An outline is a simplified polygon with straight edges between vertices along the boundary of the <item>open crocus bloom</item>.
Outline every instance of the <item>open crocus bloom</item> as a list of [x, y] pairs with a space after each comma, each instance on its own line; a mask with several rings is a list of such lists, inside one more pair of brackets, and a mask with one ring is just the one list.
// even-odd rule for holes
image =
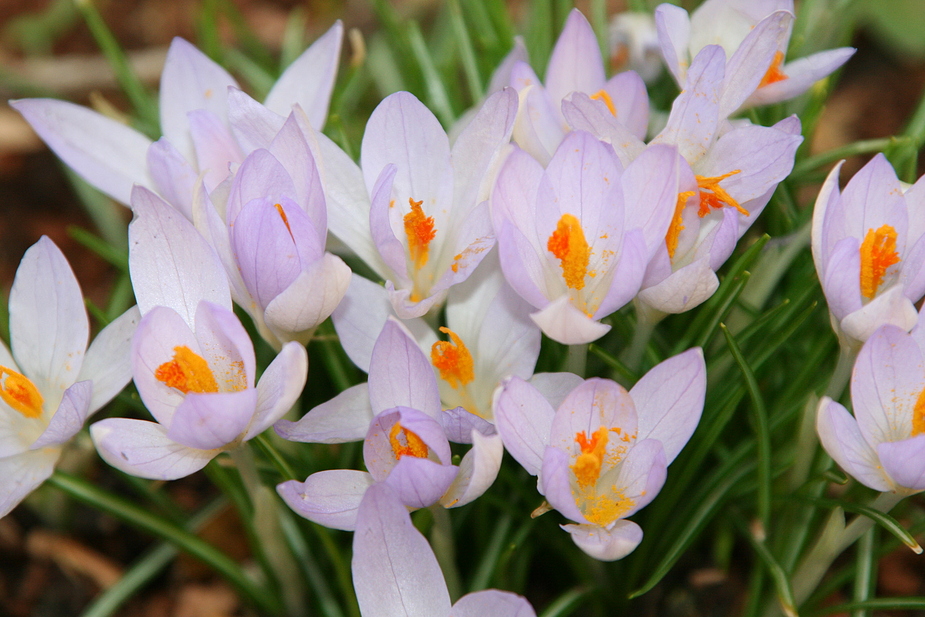
[[132, 201], [135, 218], [129, 228], [129, 267], [142, 318], [132, 342], [131, 367], [138, 394], [157, 422], [118, 418], [106, 419], [91, 426], [91, 435], [103, 459], [128, 474], [155, 479], [178, 479], [199, 470], [222, 451], [233, 448], [261, 433], [287, 412], [302, 391], [307, 375], [307, 353], [300, 343], [288, 342], [255, 384], [256, 363], [251, 339], [232, 310], [228, 283], [218, 257], [187, 219], [148, 190], [137, 186]]
[[[356, 511], [364, 492], [375, 481], [386, 481], [395, 488], [406, 507], [418, 508], [440, 503], [446, 507], [462, 506], [480, 496], [493, 482], [500, 467], [504, 447], [492, 424], [461, 409], [442, 412], [439, 391], [431, 364], [412, 336], [395, 319], [389, 319], [376, 341], [370, 361], [368, 382], [349, 388], [333, 399], [311, 410], [297, 422], [282, 420], [274, 426], [278, 434], [292, 441], [316, 443], [340, 443], [364, 439], [364, 460], [369, 473], [352, 470], [329, 470], [310, 475], [305, 482], [290, 481], [279, 485], [278, 492], [295, 511], [306, 518], [330, 527], [352, 530], [356, 519]], [[451, 464], [448, 438], [454, 441], [473, 444], [457, 467]]]
[[527, 62], [519, 62], [511, 68], [511, 86], [517, 89], [521, 101], [513, 134], [514, 142], [545, 167], [569, 130], [569, 126], [560, 109], [561, 102], [573, 92], [585, 93], [617, 122], [638, 139], [644, 139], [647, 130], [649, 110], [647, 91], [641, 78], [633, 71], [622, 72], [607, 80], [597, 38], [586, 18], [576, 9], [572, 9], [553, 51], [547, 69], [545, 81], [541, 82]]
[[131, 339], [139, 318], [138, 310], [134, 307], [103, 329], [88, 349], [89, 324], [78, 282], [64, 256], [51, 240], [44, 236], [23, 256], [10, 293], [10, 325], [12, 354], [0, 340], [0, 517], [4, 516], [52, 473], [64, 446], [82, 427], [87, 417], [111, 400], [128, 382], [131, 376], [128, 359]]
[[[402, 319], [416, 318], [441, 305], [450, 287], [465, 280], [493, 246], [494, 239], [486, 201], [498, 165], [510, 137], [516, 111], [516, 93], [507, 88], [490, 96], [450, 149], [448, 138], [434, 115], [410, 93], [398, 92], [384, 99], [370, 117], [362, 143], [361, 172], [350, 159], [320, 140], [322, 179], [334, 202], [329, 207], [330, 231], [356, 253], [384, 279], [395, 311]], [[365, 185], [370, 198], [355, 194], [357, 188]]]
[[252, 316], [261, 335], [278, 350], [287, 341], [307, 342], [317, 326], [329, 316], [345, 294], [350, 278], [350, 270], [340, 258], [325, 252], [327, 229], [326, 201], [315, 162], [299, 122], [300, 112], [294, 111], [266, 148], [259, 148], [250, 153], [233, 175], [228, 193], [218, 190], [210, 196], [202, 185], [195, 195], [193, 219], [221, 258], [230, 282], [234, 300]]
[[661, 363], [651, 370], [628, 392], [615, 382], [601, 379], [589, 379], [567, 394], [556, 411], [532, 385], [518, 378], [509, 379], [496, 396], [495, 413], [497, 427], [507, 450], [530, 474], [538, 477], [538, 488], [550, 505], [575, 523], [563, 526], [578, 547], [593, 557], [608, 561], [622, 558], [634, 549], [642, 539], [642, 530], [627, 518], [653, 500], [664, 483], [667, 468], [687, 442], [697, 425], [703, 408], [706, 384], [706, 371], [701, 349], [694, 348]]
[[[203, 174], [210, 191], [228, 175], [230, 163], [239, 163], [254, 147], [232, 129], [235, 120], [229, 116], [242, 116], [242, 106], [231, 102], [230, 98], [247, 98], [229, 73], [185, 40], [176, 38], [170, 46], [161, 79], [159, 106], [163, 138], [155, 143], [134, 129], [81, 106], [52, 99], [23, 99], [12, 103], [56, 154], [89, 183], [125, 205], [130, 204], [133, 185], [138, 184], [156, 190], [172, 205], [191, 218], [192, 195], [197, 177]], [[266, 111], [286, 117], [295, 103], [304, 109], [312, 126], [319, 130], [324, 124], [337, 71], [343, 31], [342, 23], [338, 22], [290, 65], [270, 91], [265, 101]]]
[[829, 174], [816, 201], [812, 227], [812, 249], [815, 265], [828, 303], [833, 325], [840, 338], [855, 348], [882, 325], [891, 324], [908, 331], [916, 324], [917, 314], [913, 304], [925, 295], [925, 187], [925, 180], [921, 179], [905, 193], [890, 164], [882, 154], [878, 154], [848, 182], [843, 192], [838, 189], [839, 164]]
[[721, 45], [726, 55], [726, 77], [724, 81], [720, 105], [724, 118], [739, 109], [778, 102], [793, 98], [808, 90], [812, 84], [836, 70], [854, 53], [854, 48], [841, 48], [818, 53], [785, 65], [784, 61], [793, 25], [793, 0], [772, 0], [768, 2], [755, 2], [751, 0], [707, 0], [690, 15], [682, 8], [669, 4], [662, 4], [656, 10], [655, 15], [661, 49], [666, 63], [682, 90], [688, 88], [688, 70], [694, 57], [707, 45]]
[[825, 396], [820, 402], [817, 415], [817, 430], [822, 444], [830, 456], [849, 474], [865, 485], [875, 490], [910, 494], [925, 490], [925, 328], [921, 323], [910, 333], [891, 325], [885, 325], [873, 333], [860, 350], [852, 375], [851, 389], [854, 417], [841, 405]]
[[463, 596], [452, 606], [442, 571], [428, 542], [412, 523], [408, 512], [392, 488], [385, 484], [375, 484], [369, 488], [360, 503], [353, 543], [352, 575], [362, 617], [535, 617], [535, 613], [529, 603], [522, 597], [512, 593], [495, 590], [478, 591]]
[[492, 219], [499, 241], [501, 264], [507, 281], [525, 300], [540, 310], [530, 315], [548, 337], [565, 344], [585, 343], [598, 339], [611, 328], [598, 321], [628, 303], [638, 292], [646, 266], [663, 243], [677, 201], [679, 172], [677, 149], [663, 145], [650, 147], [624, 169], [612, 147], [583, 131], [573, 131], [564, 139], [546, 169], [524, 151], [515, 149], [503, 166], [492, 194]]

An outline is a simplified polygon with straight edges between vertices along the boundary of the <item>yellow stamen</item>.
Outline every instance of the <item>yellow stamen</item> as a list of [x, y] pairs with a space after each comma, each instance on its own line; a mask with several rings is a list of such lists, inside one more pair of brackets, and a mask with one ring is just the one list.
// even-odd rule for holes
[[429, 243], [433, 240], [436, 234], [433, 217], [426, 217], [421, 207], [423, 201], [415, 201], [409, 197], [411, 211], [403, 217], [405, 232], [407, 236], [410, 256], [418, 270], [427, 264], [428, 258]]
[[916, 401], [913, 412], [913, 419], [911, 436], [916, 436], [925, 432], [925, 389], [920, 393]]
[[591, 99], [603, 101], [612, 115], [615, 117], [617, 116], [617, 112], [615, 106], [611, 97], [603, 88], [596, 93], [590, 96]]
[[37, 418], [41, 416], [44, 399], [34, 384], [23, 375], [4, 366], [0, 366], [0, 397], [12, 408], [28, 418]]
[[457, 389], [468, 384], [474, 380], [474, 363], [471, 354], [459, 336], [445, 327], [439, 327], [440, 331], [449, 335], [451, 341], [439, 341], [433, 344], [431, 352], [432, 365], [439, 370], [441, 378], [449, 383], [452, 388]]
[[393, 451], [396, 461], [403, 456], [410, 456], [418, 458], [426, 458], [428, 454], [428, 448], [421, 438], [413, 432], [406, 429], [396, 422], [389, 431], [389, 441]]
[[595, 484], [599, 478], [609, 436], [608, 428], [603, 426], [593, 433], [589, 440], [584, 431], [578, 432], [575, 437], [575, 441], [579, 445], [581, 452], [576, 459], [574, 464], [570, 467], [575, 474], [579, 487], [584, 489]]
[[689, 198], [695, 195], [695, 190], [679, 193], [675, 211], [667, 233], [665, 240], [670, 259], [673, 258], [678, 245], [680, 234], [685, 228], [683, 224], [683, 211], [686, 203]]
[[626, 497], [623, 491], [612, 485], [607, 493], [595, 494], [585, 499], [576, 502], [582, 510], [585, 517], [591, 523], [604, 527], [622, 517], [635, 506], [634, 500]]
[[578, 219], [570, 214], [563, 214], [559, 221], [556, 229], [549, 238], [547, 244], [547, 249], [559, 260], [567, 287], [577, 290], [582, 290], [585, 284], [584, 280], [589, 266], [591, 252]]
[[288, 218], [281, 204], [277, 203], [274, 206], [280, 216], [290, 235], [292, 238], [292, 231], [289, 224]]
[[787, 75], [783, 73], [780, 69], [784, 59], [784, 55], [782, 51], [777, 51], [766, 73], [759, 84], [758, 88], [774, 83], [788, 79]]
[[868, 299], [872, 299], [876, 294], [879, 287], [888, 268], [900, 262], [900, 258], [896, 250], [897, 233], [891, 225], [883, 225], [878, 230], [869, 229], [860, 247], [860, 284], [861, 294]]
[[699, 217], [703, 218], [709, 213], [711, 208], [718, 209], [727, 206], [733, 207], [745, 216], [749, 216], [749, 212], [740, 206], [737, 201], [728, 194], [725, 189], [719, 186], [719, 182], [738, 173], [742, 170], [735, 170], [728, 173], [714, 177], [696, 176], [696, 180], [700, 188], [700, 206], [698, 212]]
[[173, 359], [160, 365], [155, 371], [155, 378], [170, 387], [175, 388], [185, 394], [192, 392], [197, 393], [213, 393], [219, 391], [216, 379], [206, 360], [185, 346], [176, 346], [174, 350]]

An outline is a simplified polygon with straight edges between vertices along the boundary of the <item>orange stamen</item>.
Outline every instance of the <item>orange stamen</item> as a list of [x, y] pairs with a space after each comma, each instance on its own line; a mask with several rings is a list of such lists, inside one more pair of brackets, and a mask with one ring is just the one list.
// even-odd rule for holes
[[439, 327], [440, 331], [449, 335], [451, 341], [439, 341], [433, 344], [431, 352], [432, 365], [439, 370], [441, 378], [449, 383], [452, 388], [457, 389], [468, 384], [474, 380], [474, 363], [471, 354], [459, 336], [445, 327]]
[[575, 441], [579, 445], [581, 452], [576, 459], [574, 464], [570, 467], [575, 474], [578, 483], [581, 488], [586, 488], [596, 483], [599, 477], [610, 433], [606, 427], [602, 426], [588, 439], [584, 431], [578, 432], [575, 437]]
[[570, 214], [563, 214], [559, 221], [556, 229], [549, 238], [547, 244], [547, 249], [559, 260], [567, 287], [577, 290], [583, 289], [585, 276], [587, 275], [591, 252], [578, 219]]
[[925, 432], [925, 389], [920, 393], [916, 401], [913, 412], [913, 419], [911, 436], [916, 436]]
[[889, 267], [901, 261], [896, 249], [897, 233], [891, 225], [883, 225], [878, 230], [869, 229], [860, 247], [860, 284], [861, 294], [868, 299], [872, 299], [876, 294], [886, 272]]
[[280, 216], [290, 235], [292, 238], [292, 231], [289, 224], [288, 218], [281, 204], [277, 203], [274, 206]]
[[758, 86], [760, 88], [768, 85], [774, 83], [788, 79], [787, 75], [783, 73], [780, 69], [784, 59], [784, 55], [782, 51], [776, 51], [770, 66]]
[[192, 392], [197, 393], [213, 393], [219, 391], [216, 379], [206, 360], [185, 346], [176, 346], [174, 350], [173, 359], [160, 365], [155, 371], [155, 378], [170, 387], [175, 388], [185, 394]]
[[673, 258], [678, 245], [680, 234], [685, 228], [683, 224], [683, 211], [686, 203], [689, 198], [695, 195], [695, 190], [679, 193], [674, 214], [667, 233], [665, 240], [670, 259]]
[[710, 209], [719, 209], [725, 206], [733, 207], [745, 216], [749, 216], [749, 212], [740, 206], [737, 201], [728, 194], [725, 189], [719, 186], [719, 182], [740, 172], [742, 170], [735, 170], [728, 173], [714, 177], [696, 176], [696, 180], [700, 189], [700, 206], [698, 212], [698, 216], [702, 218], [709, 214]]
[[407, 236], [410, 256], [418, 270], [427, 264], [429, 244], [435, 237], [436, 233], [433, 217], [426, 217], [421, 207], [423, 201], [415, 201], [409, 197], [409, 203], [411, 207], [411, 211], [403, 217], [405, 232]]
[[34, 384], [25, 376], [4, 366], [0, 366], [0, 398], [16, 411], [29, 418], [37, 418], [41, 416], [44, 399]]
[[611, 97], [603, 88], [596, 93], [590, 96], [591, 99], [603, 101], [612, 115], [616, 118], [617, 112], [615, 106]]
[[406, 429], [396, 422], [389, 431], [389, 441], [396, 459], [397, 460], [404, 456], [410, 456], [418, 458], [426, 458], [428, 454], [428, 448], [421, 438], [413, 432]]

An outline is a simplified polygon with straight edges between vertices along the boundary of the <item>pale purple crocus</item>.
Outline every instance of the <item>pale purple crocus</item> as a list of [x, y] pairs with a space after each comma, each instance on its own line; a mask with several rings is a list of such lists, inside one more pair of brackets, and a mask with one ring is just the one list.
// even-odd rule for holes
[[650, 147], [624, 169], [612, 147], [583, 131], [573, 131], [563, 140], [546, 169], [524, 151], [515, 149], [503, 166], [492, 194], [492, 219], [498, 238], [502, 268], [511, 287], [538, 310], [530, 315], [548, 337], [565, 344], [583, 344], [598, 339], [611, 328], [599, 321], [629, 302], [639, 290], [647, 264], [663, 244], [678, 196], [679, 160], [676, 148], [663, 145]]
[[[364, 459], [368, 472], [349, 470], [329, 470], [310, 475], [305, 482], [291, 481], [278, 485], [278, 492], [297, 513], [320, 524], [340, 529], [353, 529], [357, 508], [366, 488], [376, 481], [385, 481], [394, 487], [407, 507], [418, 508], [439, 503], [446, 507], [462, 506], [482, 494], [493, 482], [500, 466], [503, 447], [493, 425], [462, 409], [443, 411], [436, 379], [431, 364], [414, 339], [397, 320], [389, 319], [378, 337], [370, 359], [368, 382], [349, 388], [331, 400], [311, 410], [297, 422], [282, 420], [274, 426], [278, 434], [292, 441], [316, 443], [340, 443], [364, 439]], [[451, 464], [448, 440], [473, 444], [458, 467]]]
[[852, 373], [851, 394], [854, 416], [837, 402], [826, 396], [820, 401], [817, 414], [817, 431], [823, 447], [842, 469], [863, 484], [878, 491], [907, 495], [925, 490], [925, 372], [925, 328], [920, 321], [910, 334], [894, 325], [886, 325], [876, 330], [862, 346]]
[[[23, 99], [11, 103], [25, 118], [53, 151], [81, 177], [122, 204], [130, 205], [133, 184], [138, 184], [154, 190], [191, 219], [192, 194], [201, 174], [210, 191], [228, 177], [230, 164], [239, 164], [255, 146], [247, 138], [247, 128], [259, 123], [265, 113], [247, 114], [248, 107], [233, 99], [248, 99], [230, 74], [185, 40], [176, 37], [170, 46], [161, 78], [159, 103], [162, 138], [156, 142], [126, 125], [81, 106], [53, 99]], [[294, 104], [303, 108], [312, 126], [320, 130], [324, 124], [337, 71], [343, 32], [342, 24], [337, 22], [286, 69], [269, 93], [261, 110], [271, 115], [288, 116]]]
[[65, 445], [83, 426], [86, 419], [113, 398], [130, 381], [129, 358], [130, 341], [139, 319], [138, 309], [134, 307], [112, 322], [100, 332], [88, 348], [89, 324], [80, 287], [63, 254], [49, 238], [44, 236], [23, 255], [10, 294], [11, 351], [0, 340], [0, 517], [4, 516], [51, 475]]
[[[446, 306], [446, 326], [440, 328], [441, 336], [422, 318], [403, 321], [433, 366], [444, 410], [452, 410], [459, 407], [490, 422], [492, 418], [491, 402], [494, 390], [504, 378], [513, 375], [538, 382], [558, 377], [544, 375], [535, 377], [532, 373], [540, 352], [541, 331], [529, 317], [530, 307], [506, 282], [501, 271], [497, 250], [493, 250], [472, 276], [449, 291]], [[390, 316], [395, 316], [384, 287], [355, 276], [347, 295], [331, 317], [345, 351], [358, 367], [368, 373], [371, 353], [376, 340]]]
[[[448, 138], [434, 115], [410, 93], [398, 92], [384, 99], [370, 117], [362, 143], [361, 170], [326, 139], [317, 141], [322, 178], [329, 196], [329, 223], [332, 233], [358, 255], [385, 281], [396, 313], [403, 319], [418, 317], [442, 305], [449, 288], [465, 280], [495, 243], [486, 198], [510, 137], [516, 111], [516, 94], [509, 88], [490, 96], [450, 149]], [[364, 185], [369, 196], [361, 193]]]
[[594, 558], [607, 561], [620, 559], [636, 548], [642, 538], [642, 529], [627, 518], [652, 501], [664, 483], [668, 466], [691, 437], [702, 413], [706, 384], [706, 371], [701, 349], [695, 348], [662, 362], [643, 376], [629, 392], [614, 382], [596, 378], [588, 380], [569, 392], [556, 410], [533, 386], [518, 378], [509, 379], [497, 395], [495, 406], [496, 425], [507, 450], [531, 474], [538, 477], [538, 489], [550, 505], [575, 523], [563, 526], [577, 546]]
[[231, 285], [233, 300], [252, 316], [260, 334], [278, 350], [287, 341], [308, 342], [316, 327], [330, 315], [345, 293], [350, 279], [350, 270], [340, 258], [326, 252], [327, 218], [326, 201], [315, 161], [300, 125], [298, 112], [293, 112], [266, 147], [252, 151], [232, 175], [228, 192], [217, 190], [210, 197], [203, 184], [195, 194], [193, 220], [221, 257]]
[[535, 613], [526, 599], [513, 593], [496, 590], [479, 591], [465, 595], [452, 605], [441, 568], [428, 542], [412, 523], [407, 510], [393, 489], [381, 482], [372, 486], [367, 490], [359, 506], [353, 543], [352, 574], [361, 616], [366, 617], [535, 617]]
[[634, 71], [625, 71], [607, 80], [598, 40], [588, 21], [580, 11], [572, 9], [553, 50], [546, 72], [545, 80], [541, 82], [527, 62], [519, 62], [513, 66], [511, 72], [511, 85], [519, 92], [520, 104], [513, 134], [514, 142], [544, 166], [549, 162], [570, 127], [560, 108], [562, 101], [573, 92], [586, 93], [602, 111], [608, 113], [630, 134], [641, 140], [646, 136], [649, 115], [648, 96], [644, 82]]
[[830, 74], [847, 61], [854, 52], [854, 48], [841, 48], [822, 52], [788, 63], [784, 62], [793, 26], [793, 0], [771, 0], [763, 3], [750, 0], [707, 0], [690, 15], [681, 7], [663, 3], [656, 9], [655, 16], [662, 53], [668, 68], [683, 91], [689, 87], [689, 69], [695, 56], [708, 45], [720, 45], [724, 51], [726, 69], [720, 99], [720, 108], [723, 119], [740, 109], [789, 100], [807, 91], [814, 83]]
[[156, 421], [112, 418], [91, 425], [91, 436], [102, 458], [125, 473], [152, 479], [179, 479], [200, 469], [219, 453], [237, 447], [265, 430], [287, 412], [303, 390], [307, 374], [307, 354], [302, 344], [288, 342], [256, 383], [256, 364], [252, 341], [232, 310], [228, 282], [218, 257], [188, 220], [149, 190], [137, 186], [131, 200], [135, 218], [129, 228], [129, 267], [142, 318], [132, 342], [131, 362], [132, 374], [141, 399]]
[[925, 180], [921, 179], [906, 191], [885, 156], [878, 154], [851, 179], [841, 192], [837, 186], [841, 163], [829, 173], [816, 201], [812, 226], [812, 251], [815, 264], [829, 308], [833, 325], [843, 344], [855, 349], [882, 325], [892, 324], [908, 332], [918, 320], [914, 305], [925, 293]]

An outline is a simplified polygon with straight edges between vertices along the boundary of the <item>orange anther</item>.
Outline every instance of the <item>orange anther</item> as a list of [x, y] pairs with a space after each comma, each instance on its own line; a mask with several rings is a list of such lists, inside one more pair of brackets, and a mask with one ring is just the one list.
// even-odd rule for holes
[[396, 461], [403, 456], [410, 456], [418, 458], [426, 458], [428, 454], [428, 447], [418, 435], [413, 432], [402, 427], [400, 423], [396, 422], [389, 431], [389, 441], [393, 451]]
[[4, 366], [0, 366], [0, 397], [11, 407], [27, 418], [37, 418], [41, 416], [44, 399], [34, 384], [23, 375]]
[[736, 200], [729, 195], [725, 189], [719, 186], [719, 182], [741, 172], [741, 170], [735, 170], [728, 173], [714, 177], [696, 176], [696, 180], [700, 189], [700, 206], [698, 212], [698, 216], [702, 218], [709, 214], [711, 208], [718, 209], [727, 206], [733, 207], [738, 211], [745, 216], [749, 216], [749, 212], [740, 206]]
[[617, 112], [615, 106], [611, 97], [603, 88], [596, 93], [590, 96], [591, 99], [603, 101], [612, 115], [616, 118]]
[[596, 483], [600, 475], [609, 435], [607, 427], [602, 426], [588, 439], [584, 431], [578, 432], [575, 437], [575, 441], [579, 446], [581, 451], [571, 468], [575, 475], [580, 487], [585, 488]]
[[683, 213], [684, 207], [688, 199], [696, 194], [695, 190], [679, 193], [674, 214], [667, 233], [665, 240], [670, 259], [673, 258], [678, 245], [680, 234], [685, 228], [683, 224]]
[[449, 335], [451, 341], [439, 341], [433, 344], [431, 352], [432, 365], [439, 370], [441, 378], [446, 381], [455, 389], [466, 385], [474, 380], [474, 364], [472, 356], [465, 344], [457, 334], [445, 327], [440, 327], [440, 331]]
[[886, 272], [889, 267], [901, 261], [896, 249], [897, 232], [891, 225], [883, 225], [877, 230], [869, 229], [860, 247], [860, 289], [863, 296], [868, 299], [872, 299], [876, 294]]
[[426, 217], [421, 207], [423, 201], [415, 201], [409, 197], [411, 211], [403, 217], [405, 232], [407, 236], [410, 256], [417, 269], [422, 268], [428, 261], [429, 244], [435, 237], [436, 233], [433, 217]]
[[154, 371], [155, 378], [168, 386], [176, 389], [185, 394], [192, 392], [197, 393], [213, 393], [219, 391], [216, 379], [206, 360], [185, 346], [176, 346], [174, 350], [173, 359], [162, 364]]
[[563, 214], [558, 223], [556, 229], [549, 238], [547, 244], [547, 249], [559, 260], [567, 287], [577, 290], [583, 289], [589, 265], [591, 252], [578, 219], [570, 214]]
[[785, 80], [789, 77], [780, 70], [780, 68], [784, 59], [784, 55], [782, 51], [776, 51], [770, 66], [758, 86], [760, 88], [770, 84]]

